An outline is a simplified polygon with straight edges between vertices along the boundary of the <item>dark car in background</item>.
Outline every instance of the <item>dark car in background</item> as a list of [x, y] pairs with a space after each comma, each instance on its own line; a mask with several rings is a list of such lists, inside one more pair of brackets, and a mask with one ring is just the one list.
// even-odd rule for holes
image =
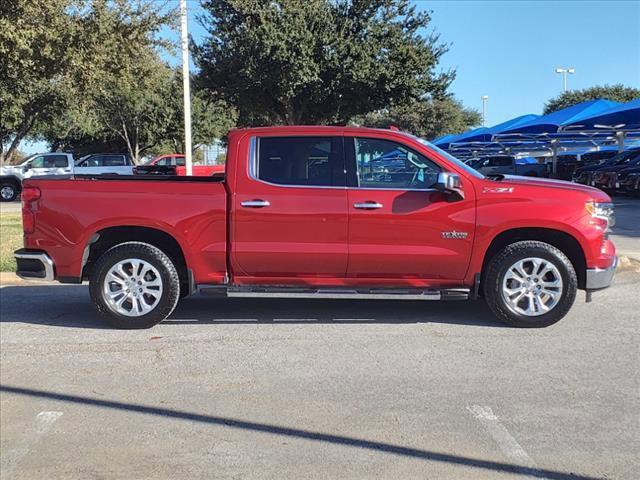
[[619, 174], [631, 168], [640, 166], [640, 150], [637, 150], [635, 154], [628, 157], [614, 165], [600, 168], [592, 173], [591, 185], [604, 190], [613, 191], [619, 188]]
[[592, 177], [593, 173], [601, 169], [605, 169], [609, 167], [613, 167], [620, 164], [624, 164], [628, 159], [633, 158], [640, 152], [640, 147], [636, 147], [625, 151], [603, 161], [602, 160], [597, 163], [579, 168], [573, 174], [572, 179], [574, 182], [583, 184], [590, 185], [593, 181]]

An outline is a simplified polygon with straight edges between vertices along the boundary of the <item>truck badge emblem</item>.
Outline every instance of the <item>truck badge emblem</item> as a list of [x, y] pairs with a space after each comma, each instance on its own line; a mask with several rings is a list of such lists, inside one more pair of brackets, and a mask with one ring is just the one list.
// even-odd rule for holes
[[468, 232], [458, 232], [454, 230], [455, 231], [446, 232], [442, 232], [442, 237], [445, 239], [466, 239], [468, 235]]

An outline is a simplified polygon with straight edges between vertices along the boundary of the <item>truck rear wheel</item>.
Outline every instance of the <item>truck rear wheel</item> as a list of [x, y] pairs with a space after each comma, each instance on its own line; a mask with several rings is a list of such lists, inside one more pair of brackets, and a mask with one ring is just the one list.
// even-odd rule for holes
[[98, 312], [111, 326], [124, 329], [136, 329], [149, 328], [167, 318], [176, 307], [180, 293], [180, 283], [178, 274], [174, 265], [167, 255], [154, 246], [140, 242], [128, 242], [116, 246], [104, 253], [97, 261], [92, 269], [90, 280], [90, 294]]
[[516, 327], [540, 328], [554, 324], [565, 316], [575, 301], [577, 289], [577, 278], [573, 265], [564, 253], [550, 244], [538, 241], [522, 241], [507, 246], [490, 261], [483, 288], [486, 301], [493, 312], [504, 323]]

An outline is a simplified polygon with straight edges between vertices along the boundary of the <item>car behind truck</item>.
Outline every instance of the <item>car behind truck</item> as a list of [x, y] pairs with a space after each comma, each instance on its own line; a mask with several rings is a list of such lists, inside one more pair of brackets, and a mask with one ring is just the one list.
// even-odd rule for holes
[[578, 288], [591, 292], [610, 286], [616, 265], [615, 248], [606, 234], [614, 219], [609, 196], [594, 188], [560, 181], [496, 175], [488, 178], [420, 138], [396, 131], [347, 127], [272, 127], [230, 131], [225, 176], [210, 177], [148, 176], [121, 178], [84, 177], [26, 180], [23, 195], [24, 248], [16, 252], [19, 276], [73, 283], [89, 280], [90, 295], [99, 313], [113, 326], [121, 328], [148, 328], [169, 316], [180, 299], [198, 291], [216, 296], [252, 297], [438, 300], [484, 298], [499, 320], [518, 327], [544, 327], [561, 319], [573, 304]]

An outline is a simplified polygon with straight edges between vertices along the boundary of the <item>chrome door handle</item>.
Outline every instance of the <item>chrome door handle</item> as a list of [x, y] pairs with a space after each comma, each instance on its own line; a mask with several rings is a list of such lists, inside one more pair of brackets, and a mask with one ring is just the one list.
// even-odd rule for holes
[[270, 206], [270, 202], [265, 200], [251, 200], [249, 201], [245, 201], [241, 202], [241, 206], [247, 208], [261, 208]]
[[365, 202], [363, 203], [356, 203], [354, 204], [354, 208], [359, 209], [379, 209], [383, 207], [383, 205], [377, 202]]

